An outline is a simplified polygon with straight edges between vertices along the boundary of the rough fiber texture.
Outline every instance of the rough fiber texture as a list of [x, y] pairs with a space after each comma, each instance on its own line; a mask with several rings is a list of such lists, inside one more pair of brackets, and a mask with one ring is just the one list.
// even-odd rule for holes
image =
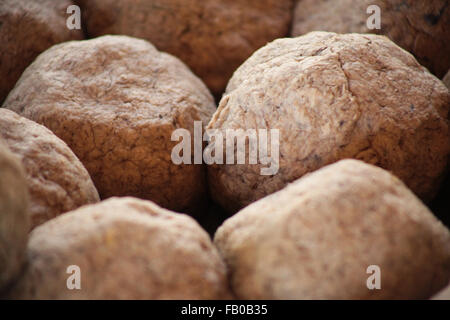
[[[292, 35], [297, 36], [305, 34], [311, 31], [328, 31], [340, 33], [376, 33], [385, 35], [402, 47], [415, 55], [419, 62], [440, 78], [445, 74], [450, 67], [450, 43], [448, 34], [450, 26], [450, 5], [448, 0], [428, 0], [424, 1], [412, 0], [300, 0], [296, 7], [293, 20]], [[381, 29], [371, 30], [367, 28], [367, 21], [371, 14], [365, 13], [369, 5], [378, 5], [381, 13]]]
[[450, 300], [450, 283], [446, 288], [439, 292], [437, 295], [433, 296], [432, 300]]
[[24, 171], [18, 158], [14, 156], [6, 146], [6, 145], [0, 138], [0, 292], [15, 279], [22, 270], [22, 266], [25, 260], [25, 251], [27, 242], [29, 225], [28, 208], [28, 194]]
[[[8, 297], [22, 299], [219, 299], [229, 297], [225, 266], [209, 237], [192, 218], [165, 210], [148, 201], [131, 198], [113, 198], [96, 205], [90, 205], [60, 216], [38, 227], [31, 233], [28, 249], [29, 266], [20, 281], [10, 293]], [[67, 290], [66, 281], [69, 276], [65, 271], [69, 265], [77, 265], [81, 271], [81, 290]]]
[[444, 84], [446, 85], [449, 90], [450, 90], [450, 70], [449, 70], [443, 79]]
[[450, 150], [448, 117], [450, 102], [450, 93], [440, 80], [434, 77], [409, 54], [383, 36], [350, 34], [344, 35], [322, 32], [314, 32], [298, 38], [277, 40], [260, 49], [236, 71], [208, 128], [280, 129], [280, 167], [278, 173], [272, 176], [260, 176], [260, 165], [215, 165], [207, 167], [212, 195], [219, 203], [233, 211], [284, 187], [287, 183], [323, 166], [344, 158], [356, 158], [392, 171], [423, 199], [427, 200], [433, 197], [447, 165]]
[[292, 0], [180, 0], [78, 0], [83, 12], [83, 16], [88, 34], [94, 36], [109, 34], [124, 34], [149, 40], [159, 49], [170, 53], [178, 57], [188, 65], [206, 84], [214, 94], [218, 95], [222, 93], [234, 70], [249, 56], [257, 49], [274, 39], [286, 36], [289, 32], [289, 28], [292, 12]]
[[[355, 160], [344, 160], [305, 176], [282, 190], [247, 207], [225, 222], [216, 233], [215, 241], [229, 268], [232, 289], [238, 298], [247, 299], [415, 299], [428, 298], [448, 283], [450, 275], [450, 233], [398, 178], [381, 169]], [[378, 265], [381, 270], [381, 290], [369, 290], [365, 284], [369, 276], [366, 272], [369, 265]]]
[[83, 38], [83, 34], [81, 30], [69, 30], [66, 26], [66, 20], [69, 16], [66, 12], [67, 8], [74, 3], [70, 0], [0, 0], [0, 104], [5, 99], [8, 93], [14, 86], [17, 81], [24, 70], [39, 54], [53, 45], [61, 42]]
[[186, 66], [174, 57], [158, 51], [146, 41], [123, 36], [106, 36], [91, 40], [64, 43], [53, 47], [40, 55], [24, 73], [3, 105], [8, 108], [47, 127], [68, 144], [90, 173], [101, 197], [130, 195], [152, 200], [165, 207], [178, 211], [188, 210], [199, 202], [205, 189], [204, 167], [200, 165], [174, 165], [171, 159], [171, 151], [176, 142], [171, 142], [171, 133], [178, 128], [185, 128], [193, 132], [194, 120], [200, 120], [206, 125], [215, 110], [213, 98], [202, 82], [190, 72]]
[[25, 169], [30, 198], [30, 207], [29, 211], [31, 223], [30, 228], [32, 229], [38, 225], [62, 213], [73, 210], [83, 205], [98, 202], [99, 198], [98, 193], [86, 169], [65, 143], [45, 127], [18, 115], [14, 112], [6, 109], [0, 109], [0, 138], [3, 138], [13, 153], [20, 158]]

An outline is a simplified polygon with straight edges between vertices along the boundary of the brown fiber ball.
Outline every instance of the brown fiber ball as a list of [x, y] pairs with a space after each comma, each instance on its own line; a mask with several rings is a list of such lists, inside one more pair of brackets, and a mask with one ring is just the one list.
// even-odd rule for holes
[[289, 27], [292, 14], [292, 0], [167, 0], [78, 0], [83, 12], [83, 20], [86, 24], [87, 33], [91, 36], [96, 36], [108, 34], [123, 34], [148, 40], [160, 50], [173, 54], [186, 63], [205, 83], [215, 95], [220, 95], [223, 91], [234, 70], [257, 49], [273, 39], [286, 36], [289, 32]]
[[214, 100], [205, 85], [181, 62], [173, 56], [158, 51], [148, 41], [122, 36], [107, 36], [90, 40], [69, 42], [55, 46], [40, 55], [24, 73], [3, 106], [48, 127], [71, 148], [88, 170], [97, 188], [101, 198], [129, 195], [152, 200], [164, 207], [179, 211], [189, 210], [203, 200], [205, 188], [204, 166], [187, 164], [175, 165], [171, 159], [172, 148], [179, 142], [171, 140], [172, 132], [179, 127], [193, 131], [194, 121], [198, 120], [206, 125], [215, 110]]
[[30, 194], [30, 206], [29, 213], [31, 222], [30, 230], [46, 221], [53, 218], [62, 213], [73, 210], [83, 205], [98, 202], [99, 198], [98, 193], [86, 169], [65, 143], [45, 127], [18, 115], [14, 112], [6, 109], [0, 109], [0, 135], [14, 154], [20, 158], [25, 169], [28, 187]]
[[66, 11], [69, 6], [73, 5], [72, 1], [66, 0], [0, 0], [0, 105], [25, 69], [39, 54], [55, 44], [65, 41], [83, 39], [83, 34], [81, 30], [71, 30], [66, 27], [66, 20], [70, 16]]
[[22, 270], [22, 266], [25, 260], [25, 253], [28, 236], [29, 223], [28, 206], [28, 193], [24, 170], [23, 169], [18, 158], [11, 153], [4, 142], [0, 140], [0, 294], [19, 274]]
[[[225, 266], [207, 233], [190, 217], [165, 210], [151, 202], [132, 198], [112, 198], [99, 204], [87, 206], [60, 216], [38, 227], [31, 233], [28, 249], [29, 263], [24, 275], [9, 294], [7, 298], [20, 299], [214, 299], [229, 298], [229, 293]], [[80, 289], [68, 289], [67, 284], [76, 285], [76, 280], [67, 278], [77, 273], [67, 272], [68, 266], [75, 266], [79, 268]]]
[[[428, 298], [447, 284], [450, 277], [450, 233], [398, 178], [384, 170], [357, 160], [342, 160], [301, 178], [284, 189], [250, 205], [229, 219], [218, 229], [214, 241], [228, 266], [232, 289], [239, 299], [417, 299]], [[374, 275], [369, 266], [379, 266], [380, 288], [369, 290], [368, 285], [377, 283], [370, 277]]]
[[[404, 49], [414, 54], [419, 62], [440, 78], [445, 74], [450, 67], [450, 43], [449, 39], [450, 21], [450, 7], [449, 0], [334, 0], [300, 0], [296, 6], [293, 20], [292, 31], [292, 36], [299, 36], [312, 31], [327, 31], [341, 33], [375, 33], [385, 35]], [[371, 5], [376, 5], [380, 8], [381, 24], [381, 29], [368, 29], [367, 20], [372, 16], [373, 12], [367, 14], [367, 8]]]
[[279, 171], [274, 175], [261, 175], [262, 164], [252, 165], [247, 160], [245, 165], [212, 165], [207, 168], [212, 196], [227, 209], [233, 211], [282, 188], [288, 183], [323, 166], [345, 158], [356, 158], [392, 171], [423, 199], [428, 200], [434, 196], [447, 166], [450, 149], [450, 136], [448, 119], [450, 102], [450, 93], [440, 80], [433, 76], [410, 55], [383, 36], [351, 34], [344, 35], [322, 32], [314, 32], [298, 38], [276, 40], [259, 50], [236, 71], [208, 128], [223, 130], [232, 128], [251, 129], [278, 129], [280, 133], [279, 154]]

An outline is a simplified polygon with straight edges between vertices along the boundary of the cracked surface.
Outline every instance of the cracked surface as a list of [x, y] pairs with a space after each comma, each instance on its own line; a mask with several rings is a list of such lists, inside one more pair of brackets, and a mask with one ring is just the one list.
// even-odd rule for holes
[[[28, 266], [23, 277], [8, 295], [14, 299], [220, 299], [229, 297], [229, 292], [225, 266], [207, 233], [190, 217], [165, 210], [151, 202], [132, 198], [112, 198], [99, 204], [87, 206], [60, 216], [38, 227], [31, 233], [28, 249]], [[68, 276], [66, 270], [69, 265], [79, 265], [81, 272], [81, 290], [67, 290], [66, 283]]]
[[230, 128], [255, 129], [280, 129], [280, 156], [278, 173], [272, 176], [260, 176], [261, 165], [208, 165], [208, 176], [211, 193], [215, 200], [232, 212], [284, 187], [288, 183], [323, 166], [345, 158], [356, 158], [391, 171], [401, 179], [418, 195], [425, 200], [431, 199], [437, 190], [447, 165], [450, 150], [448, 117], [450, 102], [450, 93], [441, 82], [424, 68], [408, 53], [383, 36], [350, 34], [345, 35], [323, 32], [313, 32], [301, 37], [276, 40], [254, 53], [235, 73], [229, 83], [225, 94], [208, 127], [222, 130]]
[[[450, 43], [448, 34], [450, 26], [450, 4], [448, 0], [429, 0], [423, 1], [409, 0], [301, 0], [296, 5], [291, 32], [293, 36], [299, 36], [312, 31], [327, 31], [339, 33], [375, 33], [385, 35], [406, 50], [414, 54], [420, 63], [428, 68], [433, 73], [441, 79], [450, 67]], [[378, 5], [381, 10], [381, 30], [371, 30], [367, 28], [366, 23], [370, 15], [365, 12], [369, 5]]]
[[[419, 299], [428, 298], [447, 284], [449, 280], [450, 258], [450, 233], [398, 178], [380, 168], [355, 160], [342, 160], [312, 173], [294, 182], [282, 190], [252, 204], [224, 222], [217, 232], [214, 240], [228, 267], [232, 289], [238, 299]], [[370, 275], [365, 272], [370, 265], [378, 265], [381, 270], [381, 290], [368, 290], [365, 283]]]
[[0, 138], [0, 293], [18, 276], [21, 271], [25, 261], [25, 254], [28, 237], [29, 220], [28, 211], [28, 194], [24, 171], [19, 159], [10, 151], [4, 142]]
[[292, 13], [292, 0], [179, 0], [78, 0], [77, 2], [82, 8], [83, 16], [88, 34], [94, 36], [109, 34], [123, 34], [149, 40], [160, 50], [173, 54], [183, 61], [201, 78], [214, 94], [220, 97], [229, 79], [236, 68], [257, 49], [274, 39], [286, 36], [289, 32]]
[[18, 115], [12, 111], [1, 108], [0, 113], [0, 135], [14, 154], [19, 157], [26, 172], [27, 185], [30, 195], [30, 202], [29, 213], [31, 222], [30, 230], [48, 220], [53, 218], [62, 213], [73, 210], [83, 205], [98, 202], [99, 198], [98, 193], [86, 169], [65, 143], [45, 127]]
[[55, 46], [40, 55], [32, 65], [25, 71], [3, 106], [45, 126], [66, 142], [85, 166], [93, 179], [101, 198], [129, 195], [152, 200], [164, 207], [179, 211], [189, 211], [203, 200], [205, 188], [204, 166], [200, 165], [174, 165], [171, 160], [171, 150], [178, 142], [171, 142], [172, 131], [178, 128], [188, 129], [192, 134], [195, 119], [206, 125], [215, 110], [213, 98], [205, 86], [184, 64], [174, 57], [156, 50], [154, 46], [146, 41], [123, 36], [106, 36], [90, 40], [69, 42]]
[[0, 7], [0, 105], [15, 84], [24, 70], [39, 54], [55, 44], [71, 40], [78, 40], [83, 38], [83, 34], [81, 30], [69, 30], [66, 26], [66, 20], [69, 15], [66, 13], [67, 7], [74, 3], [68, 0], [0, 0]]

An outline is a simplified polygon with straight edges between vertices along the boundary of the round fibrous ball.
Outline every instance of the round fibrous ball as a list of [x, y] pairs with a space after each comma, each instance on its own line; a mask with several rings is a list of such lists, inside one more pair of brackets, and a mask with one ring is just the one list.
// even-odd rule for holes
[[[375, 33], [387, 36], [401, 47], [415, 55], [418, 61], [440, 78], [445, 74], [450, 67], [450, 45], [448, 33], [450, 26], [450, 8], [448, 0], [429, 0], [425, 1], [409, 0], [336, 0], [332, 1], [322, 0], [301, 0], [296, 4], [292, 27], [292, 35], [297, 36], [305, 34], [311, 31], [328, 31], [340, 33]], [[379, 17], [379, 26], [374, 19]]]
[[105, 36], [96, 39], [70, 42], [54, 46], [42, 54], [25, 71], [3, 106], [47, 127], [68, 144], [90, 173], [101, 198], [113, 196], [134, 196], [155, 201], [160, 205], [178, 211], [189, 210], [202, 201], [205, 190], [205, 166], [185, 163], [178, 165], [172, 161], [172, 148], [180, 142], [171, 140], [173, 131], [179, 128], [189, 130], [193, 142], [194, 121], [199, 121], [206, 125], [216, 109], [213, 97], [203, 83], [181, 62], [173, 56], [157, 51], [154, 46], [146, 41], [123, 36]]
[[67, 12], [67, 8], [73, 5], [72, 1], [66, 0], [0, 0], [0, 104], [5, 99], [8, 93], [13, 87], [26, 67], [41, 53], [53, 45], [65, 41], [83, 39], [83, 34], [81, 29], [68, 29], [66, 22], [70, 15]]
[[18, 115], [12, 111], [1, 108], [0, 113], [0, 136], [7, 144], [12, 152], [21, 159], [26, 172], [27, 183], [30, 195], [30, 206], [29, 211], [31, 223], [30, 229], [62, 213], [73, 210], [83, 205], [98, 202], [99, 198], [98, 193], [86, 169], [65, 143], [45, 127]]
[[450, 283], [448, 286], [439, 292], [439, 293], [432, 297], [433, 300], [450, 300]]
[[250, 205], [229, 219], [218, 229], [214, 240], [229, 269], [232, 289], [238, 298], [245, 299], [415, 299], [428, 298], [448, 283], [450, 266], [450, 233], [398, 178], [380, 168], [355, 160], [342, 160], [301, 178], [280, 191]]
[[234, 70], [257, 49], [269, 41], [288, 35], [292, 14], [293, 0], [201, 0], [77, 0], [82, 9], [83, 20], [86, 24], [87, 33], [91, 36], [98, 36], [108, 34], [123, 34], [148, 40], [160, 50], [170, 53], [178, 57], [188, 65], [205, 83], [215, 95], [220, 95], [223, 91]]
[[28, 236], [29, 221], [28, 208], [28, 195], [27, 184], [25, 178], [25, 174], [19, 159], [10, 152], [5, 143], [0, 140], [0, 293], [15, 279], [22, 270], [22, 265], [24, 264], [26, 247]]
[[33, 230], [31, 234], [28, 249], [29, 263], [24, 275], [10, 292], [8, 298], [21, 299], [220, 299], [230, 297], [225, 266], [207, 233], [190, 217], [183, 214], [177, 214], [161, 208], [149, 201], [132, 198], [111, 198], [99, 204], [86, 206], [51, 220]]
[[[226, 135], [228, 129], [242, 129], [236, 135], [241, 138], [251, 130], [267, 129], [267, 143], [262, 140], [268, 151], [274, 150], [271, 164], [266, 166], [264, 157], [259, 157], [256, 165], [246, 159], [245, 164], [233, 165], [211, 165], [208, 170], [211, 192], [216, 201], [233, 211], [282, 188], [288, 183], [323, 166], [345, 158], [356, 158], [392, 171], [423, 199], [428, 201], [435, 195], [447, 165], [450, 148], [449, 116], [450, 93], [440, 80], [431, 74], [408, 53], [383, 36], [351, 34], [342, 35], [324, 32], [313, 32], [297, 38], [276, 40], [259, 50], [237, 70], [228, 84], [227, 91], [207, 129], [216, 129]], [[268, 174], [260, 170], [271, 166], [275, 170]], [[279, 138], [274, 134], [277, 129]]]
[[450, 70], [449, 70], [443, 79], [444, 80], [442, 80], [449, 90], [450, 90]]

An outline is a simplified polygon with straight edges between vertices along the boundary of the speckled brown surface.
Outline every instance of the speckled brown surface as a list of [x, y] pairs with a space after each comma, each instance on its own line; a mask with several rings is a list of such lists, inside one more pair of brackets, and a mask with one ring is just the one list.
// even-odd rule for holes
[[[402, 47], [415, 55], [419, 62], [428, 68], [440, 78], [445, 74], [450, 67], [450, 43], [448, 34], [450, 26], [450, 6], [448, 0], [429, 0], [423, 1], [409, 0], [300, 0], [296, 7], [293, 20], [292, 35], [297, 36], [313, 31], [328, 31], [340, 33], [376, 33], [385, 35]], [[381, 16], [381, 29], [369, 30], [365, 24], [370, 15], [366, 11], [369, 5], [379, 5]]]
[[[23, 299], [220, 299], [229, 297], [225, 266], [209, 237], [192, 218], [165, 210], [148, 201], [131, 198], [112, 198], [99, 204], [87, 206], [60, 216], [38, 227], [31, 233], [28, 249], [28, 268], [16, 287], [9, 293], [8, 297]], [[67, 290], [66, 281], [69, 276], [66, 272], [68, 265], [78, 265], [81, 271], [81, 290]]]
[[160, 50], [173, 54], [183, 61], [202, 79], [215, 95], [220, 96], [233, 72], [241, 63], [257, 49], [273, 39], [286, 36], [289, 32], [289, 27], [292, 14], [292, 0], [201, 0], [78, 0], [83, 12], [83, 16], [88, 34], [93, 37], [108, 34], [124, 34], [149, 40]]
[[450, 149], [450, 136], [448, 119], [450, 103], [450, 93], [441, 81], [427, 71], [409, 54], [383, 36], [350, 34], [344, 35], [322, 32], [314, 32], [298, 38], [276, 40], [254, 53], [235, 73], [208, 128], [219, 129], [280, 129], [280, 156], [278, 173], [272, 176], [260, 176], [261, 165], [208, 165], [208, 178], [212, 196], [223, 206], [233, 211], [282, 188], [288, 183], [323, 166], [344, 158], [357, 158], [392, 171], [423, 199], [428, 200], [434, 196], [447, 166]]
[[66, 26], [66, 20], [69, 16], [66, 12], [67, 8], [74, 3], [68, 0], [1, 0], [0, 5], [0, 103], [1, 104], [15, 84], [24, 70], [39, 54], [53, 45], [62, 42], [72, 40], [78, 40], [83, 38], [83, 34], [81, 30], [69, 30]]
[[152, 200], [165, 207], [178, 211], [189, 210], [203, 200], [205, 187], [204, 169], [202, 165], [176, 165], [171, 162], [171, 151], [176, 142], [171, 142], [171, 133], [178, 128], [185, 128], [193, 132], [194, 120], [200, 120], [205, 126], [215, 110], [214, 100], [206, 87], [184, 64], [174, 57], [158, 51], [146, 41], [124, 36], [107, 36], [90, 40], [64, 43], [53, 47], [40, 55], [25, 72], [3, 106], [47, 127], [68, 144], [85, 166], [93, 179], [101, 198], [129, 195]]
[[0, 113], [0, 135], [14, 154], [19, 157], [26, 172], [27, 185], [30, 195], [30, 204], [29, 213], [31, 222], [30, 229], [62, 213], [73, 210], [83, 205], [98, 202], [99, 198], [98, 193], [87, 171], [66, 144], [45, 127], [18, 115], [12, 111], [1, 108]]
[[25, 260], [25, 252], [28, 236], [29, 221], [28, 210], [28, 193], [24, 170], [21, 165], [19, 159], [10, 152], [5, 142], [0, 139], [0, 294], [20, 273]]
[[[229, 267], [231, 286], [237, 297], [243, 299], [417, 299], [428, 298], [447, 284], [450, 276], [450, 233], [398, 178], [379, 168], [356, 160], [343, 160], [303, 177], [280, 191], [250, 205], [226, 221], [218, 230], [214, 240]], [[365, 271], [369, 265], [379, 265], [381, 272], [381, 290], [369, 290], [365, 284], [369, 276]]]

